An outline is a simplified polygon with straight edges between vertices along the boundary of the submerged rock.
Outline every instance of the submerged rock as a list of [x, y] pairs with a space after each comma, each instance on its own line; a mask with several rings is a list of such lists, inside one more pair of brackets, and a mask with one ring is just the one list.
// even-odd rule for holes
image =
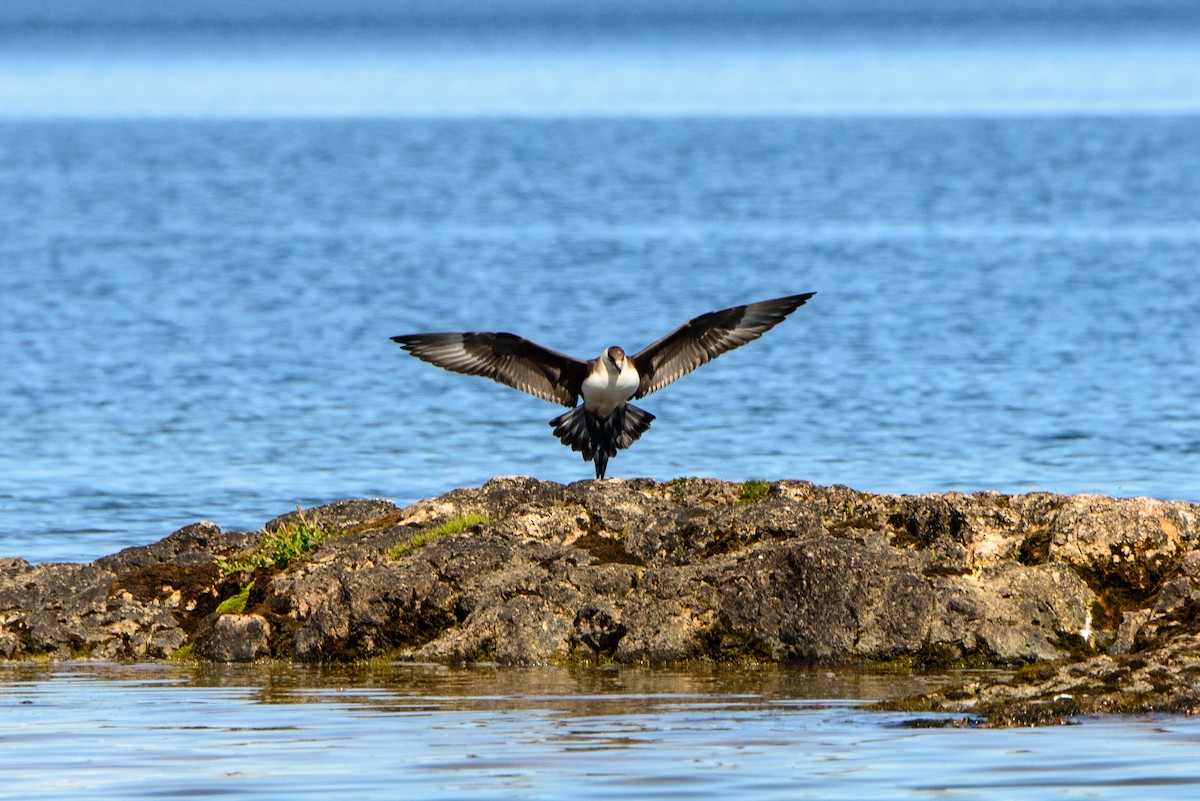
[[[30, 565], [19, 559], [0, 560], [0, 658], [163, 658], [190, 648], [192, 657], [239, 662], [267, 656], [313, 662], [370, 658], [525, 664], [572, 660], [661, 663], [703, 659], [934, 667], [1039, 664], [1062, 660], [1108, 676], [1127, 667], [1131, 688], [1153, 678], [1128, 663], [1158, 651], [1179, 670], [1190, 664], [1200, 602], [1200, 507], [1183, 503], [1084, 496], [971, 494], [876, 495], [794, 481], [773, 482], [763, 498], [733, 483], [708, 479], [583, 481], [567, 486], [525, 478], [502, 478], [400, 509], [382, 500], [343, 501], [274, 519], [259, 533], [222, 533], [213, 523], [195, 523], [148, 547], [129, 549], [87, 565]], [[1016, 684], [960, 689], [960, 698], [913, 699], [914, 708], [983, 709], [1001, 697], [1040, 697], [1027, 671]], [[329, 526], [297, 552], [254, 562], [245, 554], [297, 521]], [[1060, 697], [1069, 683], [1047, 673], [1043, 680]]]

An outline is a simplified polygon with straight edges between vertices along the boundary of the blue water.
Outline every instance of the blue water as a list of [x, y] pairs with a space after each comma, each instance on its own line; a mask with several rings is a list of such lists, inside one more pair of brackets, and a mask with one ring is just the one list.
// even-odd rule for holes
[[0, 178], [17, 200], [0, 211], [0, 552], [36, 559], [91, 559], [204, 518], [228, 528], [254, 528], [289, 508], [353, 496], [385, 496], [405, 503], [502, 474], [526, 474], [564, 482], [589, 477], [592, 468], [555, 441], [546, 424], [559, 408], [484, 380], [444, 373], [401, 353], [388, 336], [423, 330], [507, 330], [588, 359], [610, 343], [639, 349], [696, 313], [803, 290], [818, 295], [771, 333], [644, 401], [658, 419], [650, 433], [612, 462], [610, 476], [797, 478], [876, 491], [1043, 490], [1200, 499], [1200, 116], [969, 118], [250, 121], [61, 120], [0, 122]]
[[1200, 723], [1191, 719], [1141, 718], [1038, 730], [999, 731], [909, 728], [912, 715], [867, 713], [853, 702], [919, 683], [895, 677], [789, 670], [721, 672], [510, 670], [452, 670], [410, 667], [320, 671], [297, 668], [86, 667], [0, 669], [0, 768], [4, 797], [32, 800], [84, 796], [97, 799], [193, 798], [534, 799], [584, 798], [817, 799], [1194, 798], [1200, 779], [1195, 757], [1200, 741]]
[[287, 509], [349, 496], [385, 496], [404, 503], [509, 473], [571, 482], [591, 473], [544, 425], [560, 409], [484, 381], [444, 373], [401, 354], [388, 336], [432, 329], [505, 329], [586, 358], [612, 343], [637, 350], [693, 315], [733, 304], [809, 290], [819, 295], [775, 331], [644, 402], [659, 417], [651, 433], [612, 463], [610, 476], [800, 478], [876, 491], [1045, 490], [1200, 500], [1197, 332], [1200, 311], [1200, 19], [1186, 3], [987, 4], [924, 0], [903, 13], [873, 0], [744, 5], [618, 2], [568, 8], [550, 2], [466, 3], [450, 14], [431, 4], [294, 4], [286, 15], [268, 3], [14, 2], [0, 12], [0, 552], [40, 560], [85, 560], [158, 538], [198, 518], [249, 530]]
[[482, 0], [382, 2], [363, 0], [273, 2], [269, 0], [56, 0], [7, 0], [0, 12], [0, 116], [354, 117], [574, 116], [1004, 114], [1171, 114], [1200, 112], [1200, 24], [1194, 0], [905, 0], [582, 0]]

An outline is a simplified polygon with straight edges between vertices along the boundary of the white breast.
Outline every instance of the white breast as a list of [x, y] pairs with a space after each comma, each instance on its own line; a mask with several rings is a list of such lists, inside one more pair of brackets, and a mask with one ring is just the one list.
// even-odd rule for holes
[[610, 415], [617, 406], [628, 401], [636, 391], [639, 385], [639, 376], [630, 361], [626, 360], [622, 369], [618, 372], [603, 358], [600, 362], [601, 368], [589, 374], [582, 384], [582, 392], [585, 407], [603, 417]]

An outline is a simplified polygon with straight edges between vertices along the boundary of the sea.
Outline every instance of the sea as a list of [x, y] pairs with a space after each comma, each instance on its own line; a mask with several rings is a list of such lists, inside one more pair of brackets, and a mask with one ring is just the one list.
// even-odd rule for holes
[[[610, 463], [609, 477], [796, 479], [886, 493], [962, 491], [1092, 493], [1200, 501], [1200, 12], [1185, 0], [915, 0], [760, 0], [367, 2], [8, 0], [0, 10], [0, 556], [79, 562], [156, 540], [197, 519], [247, 531], [288, 510], [353, 497], [386, 497], [401, 505], [512, 473], [567, 483], [592, 477], [592, 467], [557, 442], [546, 423], [563, 409], [495, 383], [439, 370], [405, 355], [389, 337], [425, 331], [509, 331], [585, 359], [616, 343], [634, 353], [701, 312], [799, 292], [818, 293], [779, 327], [639, 403], [657, 417], [649, 433]], [[331, 789], [368, 797], [466, 798], [591, 796], [801, 798], [1192, 797], [1199, 775], [1177, 757], [1200, 755], [1195, 723], [1177, 718], [1110, 721], [1033, 734], [914, 730], [856, 706], [912, 680], [789, 670], [736, 686], [652, 671], [595, 674], [399, 667], [336, 674], [298, 668], [40, 665], [0, 671], [0, 762], [7, 776], [0, 797], [41, 798], [67, 790], [105, 797], [325, 797]], [[300, 689], [274, 692], [282, 674]]]

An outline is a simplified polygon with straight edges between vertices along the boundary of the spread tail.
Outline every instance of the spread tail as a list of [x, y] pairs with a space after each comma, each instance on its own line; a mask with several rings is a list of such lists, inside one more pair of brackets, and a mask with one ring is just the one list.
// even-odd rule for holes
[[616, 408], [609, 417], [601, 418], [580, 405], [549, 422], [554, 428], [554, 433], [562, 443], [581, 453], [584, 461], [593, 461], [598, 479], [603, 479], [609, 458], [615, 455], [617, 450], [627, 448], [645, 432], [655, 418], [649, 412], [628, 404], [624, 404]]

